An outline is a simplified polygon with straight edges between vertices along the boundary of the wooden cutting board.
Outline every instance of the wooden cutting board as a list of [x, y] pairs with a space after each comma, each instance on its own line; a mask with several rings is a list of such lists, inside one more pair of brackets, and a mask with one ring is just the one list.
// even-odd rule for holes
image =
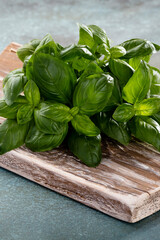
[[[160, 153], [148, 145], [140, 142], [132, 141], [128, 146], [124, 146], [109, 138], [105, 137], [102, 143], [103, 158], [101, 164], [95, 168], [90, 168], [84, 165], [75, 157], [71, 154], [67, 148], [63, 146], [52, 151], [39, 153], [34, 153], [24, 147], [22, 147], [0, 156], [0, 166], [55, 191], [78, 201], [84, 204], [116, 218], [129, 222], [136, 222], [152, 214], [160, 209]], [[22, 63], [18, 59], [16, 55], [16, 50], [20, 45], [12, 42], [0, 55], [0, 79], [1, 89], [0, 93], [2, 97], [2, 79], [8, 72], [16, 68], [22, 67]], [[1, 122], [4, 120], [1, 117]]]

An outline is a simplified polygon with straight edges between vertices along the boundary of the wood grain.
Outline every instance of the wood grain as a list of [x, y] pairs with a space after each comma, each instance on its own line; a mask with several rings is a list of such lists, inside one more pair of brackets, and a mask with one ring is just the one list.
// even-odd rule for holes
[[[128, 222], [136, 222], [152, 214], [160, 209], [160, 153], [155, 150], [149, 145], [134, 140], [127, 146], [123, 146], [115, 141], [103, 136], [102, 149], [102, 162], [97, 168], [90, 168], [84, 165], [74, 156], [70, 152], [65, 145], [48, 152], [38, 153], [34, 153], [24, 147], [22, 147], [0, 156], [0, 166], [55, 191], [78, 201], [86, 205], [101, 211], [109, 215]], [[20, 45], [15, 43], [11, 43], [0, 56], [0, 81], [11, 70], [22, 66], [15, 53], [11, 48], [16, 50]], [[4, 121], [1, 117], [0, 121]]]

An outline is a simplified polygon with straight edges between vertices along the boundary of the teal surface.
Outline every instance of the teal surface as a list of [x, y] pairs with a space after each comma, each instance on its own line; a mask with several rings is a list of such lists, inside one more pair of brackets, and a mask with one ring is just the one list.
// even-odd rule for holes
[[[0, 169], [0, 240], [122, 240], [160, 240], [160, 212], [157, 213], [135, 224], [129, 224], [115, 219], [47, 189], [27, 180], [4, 169]], [[73, 1], [58, 0], [54, 1], [48, 0], [32, 0], [28, 1], [16, 0], [0, 1], [0, 51], [12, 41], [22, 43], [26, 42], [33, 38], [42, 38], [45, 34], [49, 32], [53, 35], [54, 39], [62, 44], [66, 45], [78, 39], [78, 30], [76, 24], [78, 22], [86, 24], [96, 24], [104, 28], [115, 44], [119, 43], [127, 39], [135, 37], [146, 38], [160, 44], [160, 0], [147, 1], [141, 0], [130, 1], [124, 0], [120, 1], [116, 0], [91, 0], [87, 1], [83, 0]]]

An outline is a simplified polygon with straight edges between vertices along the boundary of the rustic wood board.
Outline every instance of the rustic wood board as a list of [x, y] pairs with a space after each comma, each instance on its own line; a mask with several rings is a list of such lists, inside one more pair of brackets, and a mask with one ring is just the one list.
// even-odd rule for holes
[[[78, 159], [71, 154], [67, 148], [63, 146], [52, 151], [40, 153], [34, 153], [24, 147], [22, 147], [0, 156], [0, 166], [55, 191], [114, 217], [129, 222], [136, 222], [152, 214], [160, 209], [160, 154], [150, 146], [140, 142], [132, 141], [128, 146], [124, 146], [111, 139], [103, 137], [102, 147], [103, 157], [102, 162], [97, 168], [90, 168], [80, 163]], [[0, 82], [2, 87], [2, 79], [9, 71], [22, 66], [15, 53], [16, 49], [21, 45], [12, 42], [3, 52], [0, 56]], [[2, 88], [0, 93], [2, 97]]]

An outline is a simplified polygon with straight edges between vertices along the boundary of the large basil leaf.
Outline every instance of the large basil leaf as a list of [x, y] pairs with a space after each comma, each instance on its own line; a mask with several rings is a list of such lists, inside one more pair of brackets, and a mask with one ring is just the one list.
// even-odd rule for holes
[[88, 28], [92, 31], [94, 40], [95, 40], [95, 43], [99, 45], [103, 43], [107, 44], [108, 47], [110, 47], [109, 39], [108, 38], [105, 31], [101, 28], [95, 25], [88, 25]]
[[38, 106], [37, 110], [36, 110], [41, 117], [45, 117], [54, 120], [52, 121], [61, 122], [68, 122], [73, 118], [71, 112], [70, 108], [63, 104], [59, 103], [53, 103], [45, 102], [41, 102]]
[[150, 93], [149, 94], [152, 99], [152, 97], [156, 97], [160, 98], [160, 70], [154, 67], [151, 67], [152, 71], [152, 81], [150, 89]]
[[39, 89], [36, 84], [33, 80], [29, 80], [25, 86], [24, 88], [24, 92], [25, 96], [29, 103], [33, 105], [33, 106], [37, 106], [39, 104], [40, 100], [40, 94]]
[[34, 107], [31, 105], [23, 104], [25, 105], [22, 105], [19, 109], [17, 113], [17, 120], [18, 124], [24, 124], [32, 120], [33, 116]]
[[63, 133], [65, 128], [66, 128], [67, 123], [65, 122], [57, 122], [51, 119], [46, 117], [42, 114], [40, 109], [35, 109], [34, 112], [34, 118], [36, 126], [38, 129], [40, 131], [47, 134], [55, 134], [57, 135]]
[[141, 102], [135, 104], [134, 107], [135, 111], [135, 115], [140, 116], [150, 116], [159, 112], [160, 110], [160, 98], [148, 98], [150, 99], [145, 99]]
[[12, 119], [16, 119], [17, 115], [17, 112], [21, 105], [20, 103], [13, 103], [12, 106], [8, 106], [5, 101], [6, 100], [1, 99], [3, 100], [0, 100], [0, 116], [5, 118]]
[[122, 57], [127, 59], [135, 57], [142, 56], [150, 55], [155, 49], [154, 45], [151, 42], [147, 40], [141, 39], [135, 38], [137, 39], [131, 39], [126, 41], [119, 45], [125, 48], [126, 50], [126, 54]]
[[108, 74], [96, 74], [88, 77], [84, 79], [81, 79], [75, 89], [73, 96], [73, 105], [79, 107], [79, 113], [84, 114], [89, 116], [93, 115], [98, 112], [99, 112], [104, 109], [104, 108], [107, 104], [108, 101], [111, 96], [114, 84], [114, 79]]
[[17, 69], [19, 70], [13, 71], [6, 76], [3, 81], [3, 87], [4, 97], [6, 102], [9, 106], [13, 104], [13, 103], [21, 92], [23, 91], [25, 85], [27, 80], [23, 73], [21, 69]]
[[92, 50], [93, 46], [94, 48], [95, 42], [93, 38], [93, 34], [92, 32], [86, 25], [82, 24], [78, 24], [79, 28], [79, 40], [78, 44], [85, 45], [89, 46]]
[[146, 96], [150, 88], [151, 82], [151, 71], [149, 66], [143, 61], [142, 60], [139, 66], [123, 89], [122, 95], [123, 99], [130, 103], [134, 103], [142, 101]]
[[116, 121], [121, 122], [126, 122], [130, 120], [135, 114], [135, 111], [133, 105], [131, 105], [127, 103], [124, 103], [122, 104], [116, 108], [116, 110], [114, 112], [113, 117]]
[[103, 133], [107, 135], [107, 136], [112, 138], [116, 140], [121, 143], [121, 144], [126, 145], [130, 142], [130, 133], [126, 123], [119, 123], [114, 120], [110, 115], [111, 114], [103, 113], [102, 112], [97, 115], [96, 114], [95, 120], [94, 120], [97, 125]]
[[76, 114], [78, 115], [75, 115], [73, 119], [71, 121], [72, 125], [77, 132], [81, 134], [83, 134], [90, 137], [99, 135], [100, 133], [100, 131], [90, 119], [88, 116], [84, 115]]
[[60, 134], [46, 134], [38, 130], [36, 126], [32, 126], [29, 131], [25, 141], [26, 148], [27, 147], [33, 151], [37, 152], [53, 150], [51, 149], [58, 147], [63, 141], [66, 136], [68, 130], [68, 126], [66, 123], [65, 128], [63, 128], [63, 132]]
[[0, 126], [0, 155], [1, 155], [9, 151], [19, 147], [24, 144], [25, 139], [27, 134], [29, 125], [28, 124], [20, 125], [14, 120], [10, 120], [6, 119]]
[[30, 43], [25, 44], [22, 46], [17, 50], [17, 54], [19, 58], [23, 63], [25, 59], [25, 58], [33, 54], [35, 50], [40, 43], [41, 41], [39, 39], [35, 39], [29, 42]]
[[94, 56], [88, 47], [84, 45], [78, 45], [74, 44], [72, 45], [68, 47], [67, 47], [60, 52], [60, 58], [64, 61], [70, 61], [74, 59], [76, 57], [81, 57], [91, 60], [95, 60], [95, 57]]
[[126, 53], [126, 51], [124, 47], [120, 46], [115, 46], [110, 49], [111, 58], [114, 59], [119, 58], [125, 55]]
[[94, 167], [98, 166], [101, 160], [101, 139], [100, 135], [99, 135], [95, 137], [88, 137], [84, 135], [79, 135], [76, 131], [72, 131], [69, 135], [68, 140], [68, 144], [69, 148], [73, 154], [77, 157], [85, 164], [90, 167]]
[[118, 78], [120, 87], [123, 88], [126, 84], [133, 74], [134, 73], [134, 69], [126, 62], [122, 60], [118, 59], [110, 59], [109, 63], [109, 67], [112, 73]]
[[160, 151], [160, 126], [154, 119], [147, 117], [135, 117], [130, 121], [129, 126], [133, 135], [140, 140], [151, 144]]
[[75, 85], [76, 83], [76, 77], [75, 75], [69, 66], [62, 61], [48, 54], [40, 53], [34, 55], [33, 64], [33, 70], [35, 78], [36, 79], [34, 79], [41, 92], [43, 96], [48, 98], [49, 99], [57, 100], [57, 101], [68, 104], [71, 104], [72, 93]]

